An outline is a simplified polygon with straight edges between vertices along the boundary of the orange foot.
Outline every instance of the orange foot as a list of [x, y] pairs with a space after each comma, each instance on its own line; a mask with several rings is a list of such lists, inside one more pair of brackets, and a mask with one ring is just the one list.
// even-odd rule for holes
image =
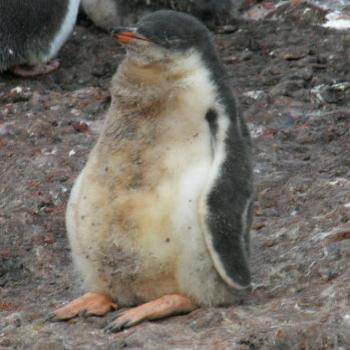
[[105, 328], [105, 332], [117, 332], [135, 325], [146, 320], [153, 320], [163, 318], [168, 316], [186, 313], [190, 312], [196, 308], [192, 301], [186, 297], [175, 294], [166, 295], [155, 300], [119, 313], [117, 318]]
[[111, 311], [117, 309], [117, 305], [111, 300], [111, 298], [105, 295], [97, 293], [92, 293], [90, 292], [74, 300], [68, 304], [54, 311], [54, 313], [47, 319], [54, 321], [61, 321], [70, 319], [79, 315], [89, 316], [93, 315], [98, 316], [102, 316]]
[[40, 64], [33, 66], [27, 66], [21, 65], [13, 67], [11, 70], [13, 74], [23, 77], [33, 77], [50, 73], [55, 70], [59, 68], [60, 64], [58, 60], [56, 59], [44, 64]]

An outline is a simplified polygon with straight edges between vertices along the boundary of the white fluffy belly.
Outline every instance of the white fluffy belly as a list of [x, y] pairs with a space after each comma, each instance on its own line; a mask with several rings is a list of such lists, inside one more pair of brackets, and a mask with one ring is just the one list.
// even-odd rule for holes
[[[202, 285], [212, 268], [212, 263], [206, 248], [199, 224], [198, 211], [198, 203], [201, 192], [205, 186], [210, 164], [210, 155], [205, 156], [198, 154], [196, 160], [190, 164], [177, 163], [177, 172], [164, 178], [152, 190], [118, 191], [111, 197], [111, 190], [105, 181], [96, 181], [96, 177], [92, 172], [96, 165], [90, 162], [79, 177], [72, 191], [67, 211], [67, 228], [76, 267], [83, 275], [87, 289], [112, 294], [120, 303], [132, 304], [142, 300], [150, 300], [167, 293], [183, 293], [190, 288], [188, 284], [194, 285], [192, 296], [196, 297], [197, 289], [202, 289]], [[196, 284], [195, 279], [201, 279]]]

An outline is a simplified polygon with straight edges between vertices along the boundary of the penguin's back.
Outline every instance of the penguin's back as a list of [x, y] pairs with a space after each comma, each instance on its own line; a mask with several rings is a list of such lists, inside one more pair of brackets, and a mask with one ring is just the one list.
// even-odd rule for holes
[[106, 30], [111, 30], [113, 26], [118, 25], [122, 25], [122, 15], [119, 10], [120, 5], [119, 5], [117, 0], [82, 0], [81, 4], [82, 8], [87, 16], [98, 26]]
[[45, 0], [0, 0], [0, 71], [5, 70], [15, 65], [25, 64], [32, 65], [39, 63], [46, 62], [55, 55], [68, 36], [72, 29], [78, 12], [79, 0], [52, 0], [49, 2]]

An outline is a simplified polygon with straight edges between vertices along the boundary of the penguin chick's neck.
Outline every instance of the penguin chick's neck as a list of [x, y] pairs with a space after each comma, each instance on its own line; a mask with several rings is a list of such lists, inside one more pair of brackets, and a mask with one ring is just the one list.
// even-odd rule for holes
[[112, 104], [116, 104], [118, 108], [122, 110], [130, 108], [135, 111], [144, 109], [150, 107], [154, 104], [158, 106], [158, 112], [160, 107], [159, 103], [166, 104], [168, 107], [177, 100], [177, 96], [182, 92], [186, 92], [186, 90], [198, 87], [202, 84], [209, 85], [211, 90], [215, 90], [214, 85], [210, 78], [210, 74], [203, 61], [200, 54], [194, 50], [184, 55], [180, 56], [176, 55], [168, 57], [153, 63], [143, 64], [139, 61], [127, 56], [120, 65], [117, 72], [112, 81]]
[[211, 73], [203, 61], [199, 53], [193, 51], [193, 54], [145, 65], [138, 64], [126, 57], [119, 66], [117, 71], [112, 80], [111, 90], [112, 102], [106, 117], [103, 129], [98, 142], [97, 152], [104, 155], [112, 153], [116, 150], [125, 149], [130, 154], [139, 152], [146, 143], [171, 143], [172, 134], [185, 134], [185, 130], [192, 130], [200, 125], [209, 109], [219, 103], [217, 85], [213, 82]]

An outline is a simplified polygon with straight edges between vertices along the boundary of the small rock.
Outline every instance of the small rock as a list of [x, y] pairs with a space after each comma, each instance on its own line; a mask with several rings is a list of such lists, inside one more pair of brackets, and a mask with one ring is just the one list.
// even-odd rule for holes
[[275, 50], [270, 53], [271, 56], [281, 58], [279, 59], [288, 60], [297, 60], [301, 59], [305, 57], [309, 54], [310, 50], [308, 47], [294, 46], [291, 47], [283, 48]]
[[343, 101], [348, 101], [350, 94], [350, 82], [340, 82], [342, 83], [337, 83], [330, 85], [324, 84], [318, 85], [311, 89], [311, 93], [314, 97], [315, 102], [324, 103], [339, 103]]
[[309, 67], [304, 67], [306, 68], [297, 69], [288, 74], [288, 78], [291, 79], [301, 79], [307, 81], [308, 81], [312, 78], [313, 74], [313, 69]]
[[9, 96], [10, 95], [12, 97], [17, 95], [23, 92], [23, 88], [20, 86], [18, 86], [14, 88], [10, 90]]
[[260, 90], [251, 90], [253, 91], [248, 91], [244, 93], [243, 92], [243, 96], [245, 96], [251, 98], [255, 100], [259, 100], [264, 98], [266, 97], [266, 93], [264, 91]]
[[263, 243], [265, 247], [271, 247], [277, 244], [277, 242], [275, 240], [269, 239], [267, 240]]
[[78, 121], [80, 122], [73, 122], [72, 125], [73, 129], [78, 132], [84, 133], [89, 131], [89, 125], [87, 123], [83, 121]]
[[28, 101], [32, 96], [32, 93], [29, 88], [24, 88], [20, 86], [16, 86], [18, 87], [13, 88], [8, 92], [7, 96], [4, 97], [5, 101], [13, 103]]
[[240, 56], [240, 60], [242, 61], [246, 61], [250, 59], [252, 59], [250, 58], [254, 55], [253, 54], [249, 49], [245, 49], [241, 54]]
[[237, 26], [231, 25], [223, 25], [225, 26], [220, 26], [217, 30], [216, 32], [220, 34], [229, 34], [234, 32], [238, 29]]
[[53, 132], [52, 128], [52, 124], [47, 121], [46, 121], [38, 119], [34, 121], [34, 122], [28, 129], [28, 134], [32, 137], [38, 137], [51, 136]]
[[7, 144], [8, 143], [4, 140], [0, 138], [0, 149], [6, 146]]
[[283, 96], [291, 96], [293, 92], [300, 89], [304, 87], [304, 82], [300, 80], [285, 80], [287, 81], [283, 81], [275, 86], [270, 90], [270, 96], [274, 97], [282, 95]]
[[239, 62], [239, 58], [236, 56], [226, 56], [228, 57], [224, 57], [223, 60], [226, 64], [232, 64], [238, 62]]
[[71, 114], [73, 114], [73, 115], [78, 117], [79, 116], [82, 114], [81, 110], [79, 110], [75, 108], [74, 108], [70, 110]]
[[266, 222], [259, 222], [261, 223], [256, 223], [253, 227], [253, 229], [258, 230], [262, 229], [262, 228], [266, 227]]
[[249, 9], [244, 15], [243, 18], [255, 20], [259, 20], [264, 18], [275, 11], [276, 7], [275, 6], [272, 2], [268, 1], [267, 1], [260, 4], [258, 4]]

